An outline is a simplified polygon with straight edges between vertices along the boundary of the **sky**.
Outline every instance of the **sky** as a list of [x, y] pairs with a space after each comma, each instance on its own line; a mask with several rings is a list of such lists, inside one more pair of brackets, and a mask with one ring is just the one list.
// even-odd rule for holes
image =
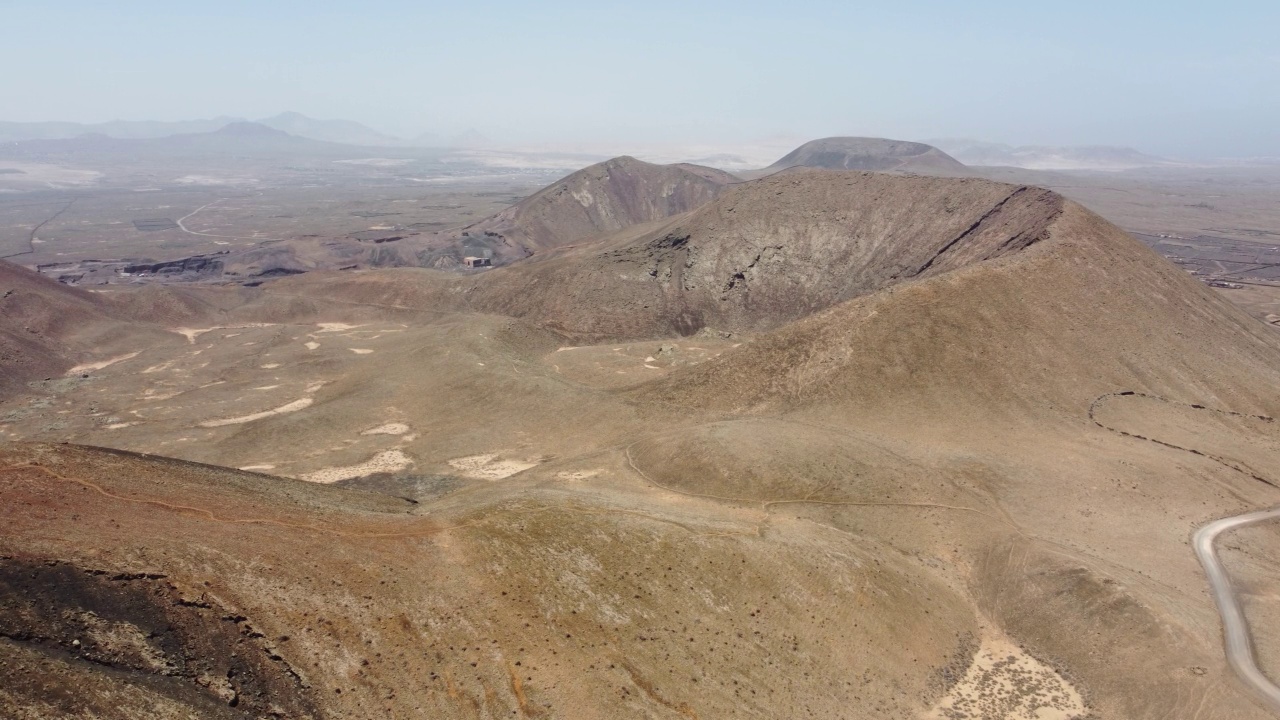
[[770, 138], [863, 135], [913, 139], [962, 137], [1016, 144], [1122, 145], [1172, 157], [1280, 156], [1280, 3], [1275, 0], [1057, 2], [795, 0], [785, 2], [699, 0], [632, 2], [545, 0], [540, 2], [367, 0], [359, 3], [272, 1], [0, 0], [0, 121], [180, 120], [221, 116], [260, 118], [290, 110], [321, 118], [348, 118], [400, 137], [474, 130], [506, 145], [621, 143], [734, 143]]

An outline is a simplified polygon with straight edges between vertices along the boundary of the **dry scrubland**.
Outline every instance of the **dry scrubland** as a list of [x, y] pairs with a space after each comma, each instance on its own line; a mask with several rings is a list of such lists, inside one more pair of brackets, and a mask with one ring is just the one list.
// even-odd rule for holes
[[[475, 276], [412, 269], [300, 275], [254, 287], [76, 291], [5, 266], [0, 325], [7, 379], [0, 411], [0, 514], [0, 706], [12, 717], [514, 717], [1269, 718], [1223, 661], [1219, 620], [1187, 540], [1205, 520], [1280, 502], [1276, 463], [1280, 336], [1104, 221], [1049, 191], [979, 180], [795, 171], [725, 188], [692, 212], [621, 228], [618, 233]], [[1263, 666], [1274, 669], [1280, 641], [1271, 622], [1277, 534], [1263, 525], [1230, 540], [1225, 559], [1242, 580]]]

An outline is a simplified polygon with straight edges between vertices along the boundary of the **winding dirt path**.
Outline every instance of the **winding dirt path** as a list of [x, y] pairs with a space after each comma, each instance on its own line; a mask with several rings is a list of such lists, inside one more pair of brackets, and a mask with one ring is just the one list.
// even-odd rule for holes
[[[1265, 676], [1257, 663], [1251, 635], [1242, 605], [1231, 584], [1230, 578], [1215, 549], [1216, 540], [1223, 533], [1268, 520], [1280, 518], [1280, 507], [1253, 511], [1213, 521], [1201, 527], [1193, 534], [1191, 542], [1194, 551], [1204, 570], [1223, 624], [1224, 649], [1227, 662], [1240, 679], [1275, 711], [1280, 711], [1280, 687]], [[1137, 397], [1217, 414], [1266, 422], [1275, 422], [1270, 416], [1252, 415], [1171, 400], [1159, 396], [1133, 391], [1106, 393], [1096, 398], [1090, 406], [1088, 414], [1090, 420], [1099, 427], [1126, 437], [1141, 440], [1204, 457], [1272, 487], [1280, 487], [1273, 481], [1257, 474], [1224, 457], [1111, 427], [1095, 418], [1096, 409], [1109, 399], [1119, 397]]]
[[279, 238], [251, 237], [215, 234], [206, 232], [191, 230], [185, 224], [185, 222], [202, 211], [231, 199], [232, 198], [221, 198], [198, 208], [180, 219], [176, 220], [176, 224], [181, 231], [192, 235], [212, 238], [232, 240], [244, 240], [256, 242], [282, 242], [283, 240]]
[[1225, 652], [1228, 663], [1240, 678], [1275, 710], [1280, 711], [1280, 687], [1267, 678], [1258, 666], [1247, 621], [1241, 604], [1231, 585], [1230, 579], [1215, 550], [1215, 540], [1223, 533], [1249, 525], [1280, 517], [1280, 508], [1272, 508], [1217, 520], [1202, 527], [1193, 536], [1192, 545], [1207, 577], [1223, 623]]
[[44, 227], [57, 219], [71, 208], [79, 198], [73, 198], [64, 205], [64, 206], [49, 217], [33, 227], [29, 233], [27, 238], [28, 250], [1, 256], [0, 259], [7, 259], [35, 253], [35, 243], [38, 239], [38, 232]]

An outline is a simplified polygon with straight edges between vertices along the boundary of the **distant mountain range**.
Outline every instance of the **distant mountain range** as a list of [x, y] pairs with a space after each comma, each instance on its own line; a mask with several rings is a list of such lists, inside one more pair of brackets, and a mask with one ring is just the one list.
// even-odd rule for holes
[[274, 157], [284, 153], [303, 153], [314, 156], [343, 158], [357, 156], [366, 150], [354, 146], [302, 137], [260, 123], [245, 121], [233, 121], [213, 130], [152, 137], [118, 138], [95, 132], [82, 134], [69, 138], [31, 139], [0, 146], [4, 156], [17, 159], [55, 159], [60, 156], [82, 160], [89, 158], [165, 158], [221, 156], [233, 153], [241, 157]]
[[[162, 121], [116, 121], [89, 124], [70, 122], [0, 122], [0, 142], [17, 142], [33, 140], [69, 140], [87, 136], [104, 136], [115, 139], [151, 139], [216, 132], [232, 124], [247, 122], [245, 118], [226, 116], [209, 119], [170, 122]], [[378, 147], [447, 147], [472, 148], [487, 145], [489, 141], [473, 130], [453, 138], [445, 138], [428, 132], [407, 140], [382, 133], [358, 122], [347, 120], [325, 120], [312, 118], [297, 112], [284, 112], [274, 116], [257, 120], [256, 124], [282, 131], [298, 137], [339, 144]]]
[[945, 138], [927, 141], [963, 163], [973, 166], [1002, 166], [1041, 170], [1121, 170], [1177, 164], [1172, 161], [1143, 153], [1132, 148], [1113, 146], [1018, 146], [959, 138]]
[[87, 135], [103, 135], [120, 139], [149, 139], [181, 134], [189, 134], [213, 132], [243, 118], [221, 116], [213, 119], [170, 122], [158, 121], [115, 121], [91, 124], [55, 121], [51, 122], [14, 122], [0, 121], [0, 142], [11, 142], [31, 140], [60, 140], [71, 139]]
[[400, 145], [405, 143], [397, 138], [381, 133], [358, 122], [347, 120], [317, 120], [296, 112], [285, 112], [278, 115], [256, 121], [260, 124], [304, 138], [344, 144], [371, 146]]
[[[365, 147], [448, 148], [463, 150], [481, 150], [495, 146], [491, 140], [473, 129], [450, 137], [427, 132], [411, 138], [397, 138], [351, 120], [314, 118], [290, 111], [254, 121], [232, 116], [183, 121], [113, 121], [101, 123], [0, 121], [0, 143], [39, 141], [75, 141], [101, 145], [104, 140], [148, 140], [182, 137], [181, 144], [190, 144], [194, 136], [210, 134], [238, 126], [254, 125], [279, 131], [298, 138], [341, 145]], [[972, 166], [1003, 166], [1039, 170], [1121, 170], [1178, 164], [1128, 147], [1104, 146], [1018, 146], [961, 138], [949, 138], [926, 141], [934, 147], [916, 143], [898, 143], [894, 147], [856, 148], [858, 138], [830, 138], [816, 143], [842, 142], [850, 147], [806, 147], [813, 159], [792, 158], [773, 171], [789, 165], [816, 166], [834, 163], [842, 168], [884, 169], [890, 155], [901, 170], [922, 170], [930, 174], [964, 174], [962, 164]], [[866, 166], [875, 155], [874, 168]], [[702, 163], [717, 164], [712, 159], [704, 159]]]

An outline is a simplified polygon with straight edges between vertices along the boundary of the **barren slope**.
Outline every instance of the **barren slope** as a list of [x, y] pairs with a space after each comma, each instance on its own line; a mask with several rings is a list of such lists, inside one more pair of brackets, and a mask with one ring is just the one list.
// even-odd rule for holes
[[765, 172], [776, 172], [797, 167], [837, 170], [856, 170], [946, 176], [967, 176], [971, 174], [966, 166], [940, 150], [927, 144], [877, 138], [855, 137], [830, 137], [811, 141], [800, 146], [767, 168]]
[[879, 174], [808, 171], [757, 180], [732, 187], [709, 205], [661, 226], [635, 228], [591, 247], [501, 269], [482, 278], [467, 295], [473, 307], [486, 311], [530, 318], [574, 337], [612, 339], [690, 334], [704, 327], [728, 330], [768, 330], [853, 297], [917, 277], [932, 276], [974, 262], [1016, 252], [1042, 238], [1064, 201], [1049, 191], [973, 180], [902, 177]]
[[503, 265], [556, 248], [593, 241], [629, 227], [667, 218], [700, 207], [717, 196], [725, 186], [739, 181], [736, 177], [715, 169], [686, 164], [655, 165], [624, 156], [584, 168], [493, 215], [460, 228], [401, 239], [372, 247], [347, 247], [341, 257], [323, 264], [331, 268], [337, 263], [377, 267], [424, 267], [458, 271], [467, 256], [489, 258], [494, 265]]
[[75, 448], [34, 445], [0, 450], [0, 485], [7, 496], [0, 539], [0, 657], [13, 680], [0, 689], [0, 708], [15, 717], [258, 716], [277, 713], [290, 717], [720, 717], [776, 714], [784, 707], [827, 718], [849, 707], [908, 717], [946, 689], [945, 668], [965, 665], [966, 639], [977, 631], [973, 617], [942, 582], [919, 575], [918, 563], [872, 543], [855, 543], [821, 527], [787, 524], [786, 539], [764, 540], [752, 532], [748, 513], [642, 506], [626, 498], [569, 497], [528, 487], [516, 495], [480, 487], [416, 507], [405, 501], [244, 473]]
[[92, 351], [100, 356], [119, 347], [121, 355], [149, 332], [116, 320], [111, 306], [92, 293], [62, 285], [39, 274], [0, 259], [0, 398], [12, 395], [33, 379], [60, 376]]
[[516, 252], [523, 254], [568, 245], [603, 236], [634, 225], [670, 217], [699, 207], [714, 198], [724, 185], [736, 181], [731, 175], [714, 169], [683, 165], [655, 165], [624, 156], [582, 169], [494, 216], [464, 228], [461, 242], [482, 246], [492, 246], [504, 255]]
[[901, 408], [906, 400], [924, 416], [931, 407], [952, 409], [958, 406], [1051, 410], [1078, 415], [1099, 394], [1119, 389], [1139, 390], [1188, 401], [1217, 401], [1249, 411], [1270, 410], [1280, 379], [1280, 340], [1274, 332], [1111, 225], [1069, 201], [1043, 230], [1044, 239], [1022, 251], [862, 297], [796, 323], [708, 364], [671, 377], [644, 391], [701, 407], [708, 403], [724, 408], [789, 407], [818, 403], [848, 410]]

